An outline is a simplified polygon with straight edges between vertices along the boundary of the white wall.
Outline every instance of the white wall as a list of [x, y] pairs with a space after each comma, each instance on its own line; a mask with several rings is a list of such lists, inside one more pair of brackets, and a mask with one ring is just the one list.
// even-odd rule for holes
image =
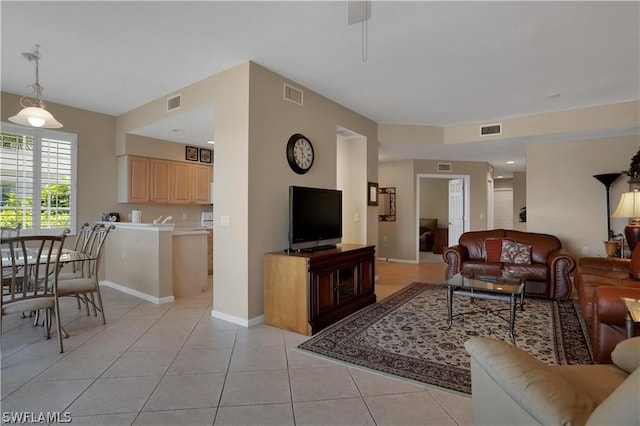
[[[343, 191], [343, 232], [342, 243], [366, 244], [367, 239], [367, 196], [366, 151], [367, 147], [365, 138], [351, 138], [347, 139], [338, 137], [337, 142], [337, 188]], [[378, 226], [376, 221], [373, 226]]]

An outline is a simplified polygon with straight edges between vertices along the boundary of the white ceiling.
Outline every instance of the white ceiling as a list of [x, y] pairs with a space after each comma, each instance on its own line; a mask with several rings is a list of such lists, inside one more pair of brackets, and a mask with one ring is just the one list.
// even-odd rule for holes
[[[1, 90], [23, 95], [34, 80], [34, 67], [20, 55], [41, 44], [40, 79], [47, 100], [116, 116], [250, 59], [379, 123], [445, 126], [474, 122], [490, 122], [509, 117], [640, 99], [640, 2], [628, 2], [481, 2], [373, 1], [367, 28], [367, 62], [362, 61], [362, 24], [347, 25], [347, 2], [330, 1], [136, 2], [1, 2]], [[455, 144], [451, 146], [381, 145], [380, 160], [418, 158], [489, 161], [500, 174], [524, 169], [524, 146], [546, 140], [523, 140], [512, 143]], [[137, 131], [141, 134], [200, 145], [213, 134], [211, 110], [205, 109]], [[509, 158], [517, 162], [510, 167], [504, 164]], [[184, 129], [187, 133], [176, 133], [171, 129]]]

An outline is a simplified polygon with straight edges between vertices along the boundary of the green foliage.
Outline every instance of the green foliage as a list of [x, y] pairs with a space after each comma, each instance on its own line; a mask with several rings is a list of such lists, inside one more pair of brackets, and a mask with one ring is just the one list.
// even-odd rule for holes
[[[66, 184], [52, 184], [43, 186], [41, 193], [41, 211], [40, 220], [42, 228], [57, 228], [70, 226], [70, 185]], [[33, 201], [32, 197], [26, 197], [23, 199], [19, 199], [16, 192], [10, 192], [5, 194], [0, 211], [0, 226], [14, 227], [21, 223], [23, 229], [27, 229], [33, 227]]]
[[624, 173], [632, 178], [636, 178], [640, 177], [640, 150], [632, 157], [630, 165], [628, 170], [623, 171], [623, 174]]

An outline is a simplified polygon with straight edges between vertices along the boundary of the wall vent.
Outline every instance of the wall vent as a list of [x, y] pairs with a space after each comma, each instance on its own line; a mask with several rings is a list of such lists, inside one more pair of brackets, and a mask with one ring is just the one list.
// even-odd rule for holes
[[440, 172], [451, 172], [452, 168], [452, 164], [450, 163], [437, 163], [437, 171]]
[[179, 94], [172, 97], [168, 98], [167, 99], [167, 112], [170, 112], [181, 108], [181, 94]]
[[481, 136], [494, 135], [500, 135], [502, 127], [501, 123], [498, 123], [494, 124], [484, 125], [480, 127], [480, 134]]
[[299, 89], [284, 83], [283, 90], [283, 95], [284, 99], [291, 102], [301, 106], [303, 105], [303, 91]]

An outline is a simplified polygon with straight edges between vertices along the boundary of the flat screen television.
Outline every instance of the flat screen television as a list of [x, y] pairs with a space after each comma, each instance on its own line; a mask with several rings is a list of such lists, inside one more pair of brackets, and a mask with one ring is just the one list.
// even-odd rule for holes
[[291, 250], [316, 250], [334, 247], [341, 242], [342, 234], [342, 191], [338, 190], [293, 186], [289, 187], [289, 244]]

